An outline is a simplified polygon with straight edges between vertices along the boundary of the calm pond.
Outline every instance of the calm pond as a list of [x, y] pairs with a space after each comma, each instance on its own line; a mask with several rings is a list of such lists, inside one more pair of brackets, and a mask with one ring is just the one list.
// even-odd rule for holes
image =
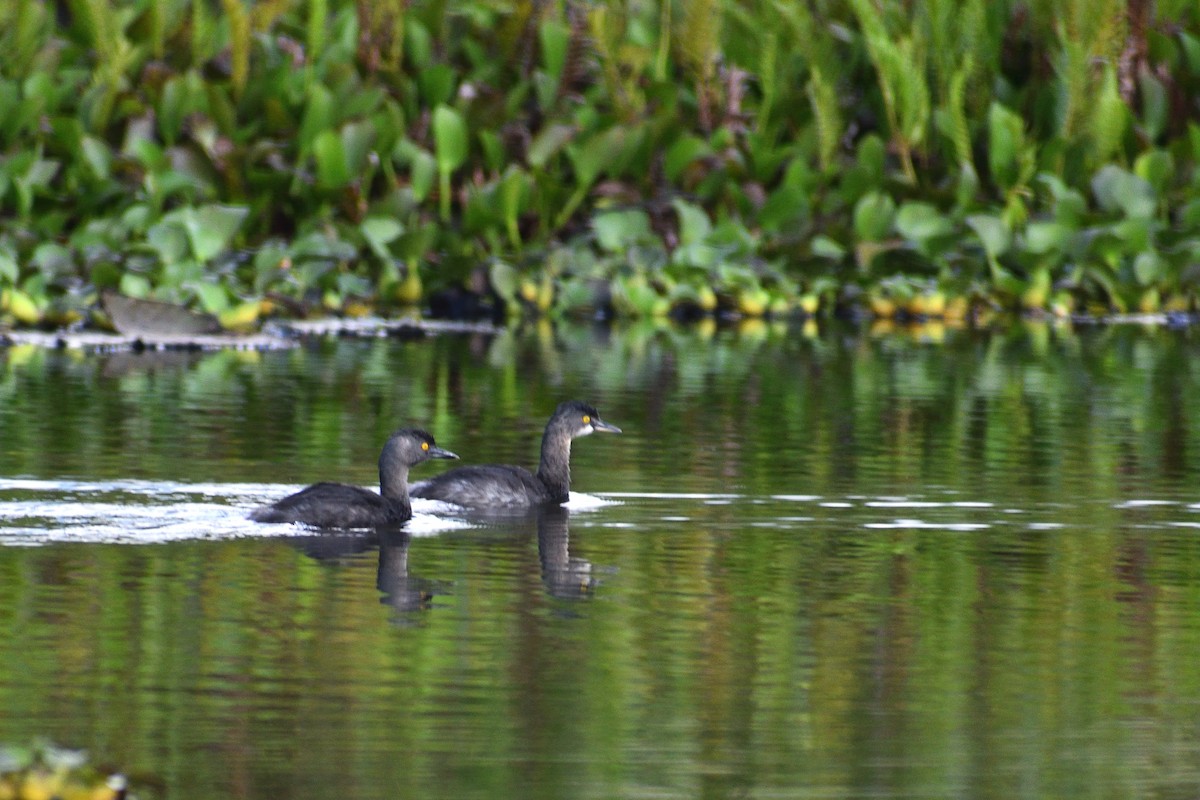
[[[871, 335], [865, 331], [639, 329], [617, 332], [585, 327], [407, 341], [326, 339], [283, 353], [95, 355], [21, 347], [0, 348], [0, 745], [46, 738], [128, 771], [143, 797], [198, 798], [946, 798], [1189, 797], [1200, 790], [1200, 331], [1024, 325], [1006, 331]], [[560, 399], [586, 398], [625, 433], [575, 442], [572, 503], [540, 517], [479, 521], [419, 500], [407, 536], [333, 535], [247, 522], [246, 511], [318, 479], [374, 485], [379, 446], [395, 426], [421, 425], [468, 462], [536, 463], [542, 425]], [[414, 479], [448, 467], [439, 461], [418, 466]]]

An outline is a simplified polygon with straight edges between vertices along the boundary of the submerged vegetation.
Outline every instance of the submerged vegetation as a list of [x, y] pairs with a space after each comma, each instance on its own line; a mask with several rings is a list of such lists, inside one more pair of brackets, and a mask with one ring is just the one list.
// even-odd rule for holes
[[262, 312], [362, 311], [431, 301], [446, 314], [488, 305], [545, 312], [817, 314], [854, 306], [876, 314], [957, 317], [997, 308], [1096, 313], [1196, 309], [1200, 292], [1200, 8], [1191, 0], [752, 0], [455, 3], [397, 0], [12, 0], [0, 6], [0, 321], [62, 325], [87, 314], [101, 288], [192, 305], [235, 327], [255, 324]]

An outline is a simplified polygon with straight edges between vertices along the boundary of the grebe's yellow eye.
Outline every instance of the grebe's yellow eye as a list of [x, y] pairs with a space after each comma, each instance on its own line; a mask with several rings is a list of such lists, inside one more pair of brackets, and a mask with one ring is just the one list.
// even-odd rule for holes
[[421, 449], [424, 451], [428, 451], [430, 446], [429, 446], [428, 442], [422, 442], [421, 445]]
[[591, 416], [586, 414], [582, 416], [582, 422], [585, 424], [590, 424], [591, 420]]

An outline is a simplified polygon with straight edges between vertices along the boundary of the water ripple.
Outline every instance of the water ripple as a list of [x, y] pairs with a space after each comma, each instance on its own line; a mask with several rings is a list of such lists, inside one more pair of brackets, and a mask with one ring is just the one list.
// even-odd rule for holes
[[[290, 536], [311, 530], [292, 524], [261, 524], [246, 518], [249, 509], [296, 491], [300, 486], [271, 484], [190, 484], [167, 481], [124, 480], [97, 482], [69, 480], [0, 479], [0, 546], [32, 546], [60, 542], [89, 543], [157, 544], [181, 540], [255, 538]], [[416, 499], [413, 505], [414, 515], [405, 528], [414, 537], [434, 535], [446, 531], [470, 527], [466, 521], [439, 516], [441, 503]]]

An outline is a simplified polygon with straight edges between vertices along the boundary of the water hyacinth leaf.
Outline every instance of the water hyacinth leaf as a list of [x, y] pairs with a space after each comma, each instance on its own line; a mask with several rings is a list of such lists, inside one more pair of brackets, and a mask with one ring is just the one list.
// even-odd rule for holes
[[622, 161], [627, 138], [627, 129], [622, 126], [614, 126], [568, 149], [568, 153], [575, 171], [577, 181], [580, 186], [587, 186], [593, 183], [604, 170], [611, 174], [616, 171], [615, 167]]
[[[202, 282], [206, 277], [204, 265], [192, 258], [186, 258], [164, 264], [159, 273], [158, 288], [180, 289], [191, 283]], [[179, 297], [177, 292], [170, 295], [171, 299]]]
[[189, 250], [189, 239], [184, 229], [177, 221], [178, 217], [169, 217], [149, 228], [146, 234], [146, 240], [162, 264], [170, 264], [187, 257]]
[[706, 270], [716, 265], [721, 257], [717, 248], [704, 242], [693, 242], [688, 244], [682, 244], [671, 253], [671, 263], [679, 266], [697, 268]]
[[468, 135], [465, 121], [459, 112], [445, 105], [438, 105], [433, 114], [433, 128], [437, 166], [440, 173], [447, 174], [457, 169], [465, 162], [468, 152]]
[[19, 276], [19, 268], [15, 252], [11, 247], [3, 243], [0, 247], [0, 278], [10, 284], [15, 284]]
[[1200, 198], [1187, 202], [1179, 211], [1179, 222], [1182, 227], [1190, 229], [1200, 227]]
[[137, 273], [127, 272], [121, 278], [118, 287], [121, 294], [131, 297], [138, 298], [145, 298], [150, 295], [152, 288], [149, 279], [145, 276]]
[[40, 189], [49, 185], [57, 175], [60, 167], [60, 161], [36, 158], [31, 161], [27, 170], [17, 178], [17, 183], [29, 189]]
[[810, 248], [813, 256], [820, 258], [825, 258], [837, 261], [840, 261], [845, 258], [847, 252], [845, 247], [826, 235], [818, 235], [811, 241]]
[[571, 31], [569, 26], [556, 20], [549, 19], [542, 23], [539, 29], [539, 43], [544, 68], [556, 83], [560, 81], [566, 60], [570, 42]]
[[923, 243], [931, 239], [950, 234], [954, 231], [954, 225], [944, 214], [931, 204], [922, 202], [907, 201], [901, 205], [896, 215], [895, 224], [897, 232], [906, 239], [918, 243]]
[[859, 142], [854, 163], [844, 174], [842, 182], [842, 193], [848, 203], [856, 201], [869, 191], [880, 187], [886, 177], [886, 146], [881, 138], [875, 134], [869, 134]]
[[389, 217], [369, 217], [360, 224], [360, 231], [372, 251], [382, 259], [388, 260], [392, 256], [387, 246], [399, 237], [404, 231], [404, 227], [396, 220]]
[[758, 223], [764, 231], [783, 232], [796, 229], [809, 214], [809, 192], [798, 186], [784, 184], [770, 194], [758, 213]]
[[1009, 249], [1011, 242], [1011, 234], [1008, 228], [999, 216], [978, 214], [967, 217], [967, 224], [976, 234], [983, 245], [986, 254], [990, 262], [994, 262]]
[[541, 108], [552, 108], [558, 95], [559, 80], [539, 70], [534, 72], [528, 84], [532, 85], [537, 104]]
[[427, 224], [418, 225], [407, 231], [398, 239], [392, 249], [402, 258], [411, 263], [421, 259], [433, 248], [437, 240], [440, 228], [432, 222]]
[[433, 61], [433, 38], [427, 27], [418, 20], [409, 15], [405, 15], [404, 23], [405, 27], [405, 41], [404, 50], [405, 56], [412, 67], [419, 68]]
[[62, 245], [52, 242], [43, 242], [36, 247], [30, 262], [35, 267], [43, 274], [49, 277], [69, 274], [74, 271], [74, 261], [71, 251]]
[[857, 238], [861, 241], [878, 242], [888, 237], [891, 233], [896, 210], [895, 203], [890, 197], [878, 191], [873, 190], [861, 197], [855, 206], [853, 217], [854, 228]]
[[419, 202], [424, 201], [431, 192], [435, 182], [437, 171], [435, 159], [432, 155], [422, 149], [414, 154], [410, 167], [410, 185], [414, 198]]
[[333, 128], [334, 116], [334, 100], [330, 90], [318, 82], [313, 82], [309, 89], [308, 101], [301, 122], [298, 138], [300, 152], [307, 152], [312, 146], [318, 135], [329, 132]]
[[457, 77], [456, 72], [447, 64], [436, 64], [422, 69], [418, 75], [418, 84], [423, 101], [428, 106], [437, 106], [449, 102], [453, 96]]
[[102, 180], [107, 180], [111, 176], [112, 153], [110, 148], [104, 141], [92, 136], [84, 136], [80, 141], [80, 152], [95, 178]]
[[325, 189], [336, 189], [344, 187], [351, 182], [351, 173], [347, 164], [346, 154], [341, 137], [332, 130], [326, 130], [317, 135], [313, 143], [313, 152], [316, 163], [317, 184]]
[[1165, 262], [1157, 252], [1151, 250], [1139, 253], [1134, 260], [1133, 271], [1138, 284], [1144, 287], [1149, 286], [1157, 282], [1164, 273]]
[[534, 137], [528, 149], [527, 158], [529, 165], [537, 169], [543, 168], [553, 156], [560, 152], [575, 135], [575, 128], [569, 125], [555, 124], [546, 127]]
[[1153, 220], [1145, 217], [1133, 217], [1122, 220], [1111, 227], [1111, 231], [1121, 243], [1125, 253], [1134, 253], [1150, 248], [1153, 236]]
[[1127, 217], [1141, 218], [1154, 216], [1157, 204], [1153, 188], [1146, 180], [1119, 167], [1110, 164], [1101, 168], [1092, 179], [1092, 190], [1100, 207], [1107, 211], [1122, 211]]
[[712, 155], [712, 147], [703, 139], [694, 135], [685, 135], [678, 138], [666, 151], [663, 161], [664, 172], [670, 181], [678, 181], [683, 172], [692, 164], [701, 159]]
[[376, 133], [374, 125], [371, 121], [365, 120], [345, 125], [342, 129], [341, 136], [345, 164], [351, 176], [359, 175], [367, 168], [370, 155], [376, 139]]
[[519, 227], [519, 217], [524, 210], [528, 200], [530, 181], [528, 175], [516, 165], [510, 165], [501, 179], [499, 190], [501, 212], [510, 243], [515, 247], [520, 247], [521, 239]]
[[707, 240], [712, 230], [712, 223], [704, 209], [679, 198], [674, 198], [672, 203], [677, 215], [679, 227], [679, 238], [681, 245], [688, 245], [701, 243]]
[[886, 158], [886, 145], [881, 137], [875, 134], [869, 134], [859, 143], [856, 155], [856, 165], [865, 171], [875, 174], [881, 177], [885, 174]]
[[1141, 117], [1146, 136], [1152, 141], [1157, 140], [1165, 130], [1169, 117], [1169, 102], [1166, 89], [1163, 84], [1150, 70], [1142, 68], [1138, 74], [1138, 87], [1140, 91], [1142, 112]]
[[249, 212], [248, 208], [240, 206], [231, 206], [211, 204], [196, 208], [184, 209], [183, 224], [190, 242], [192, 255], [200, 262], [206, 262], [227, 249]]
[[1057, 222], [1041, 221], [1028, 224], [1025, 233], [1025, 249], [1034, 254], [1043, 254], [1053, 252], [1060, 252], [1065, 250], [1073, 233], [1072, 229]]
[[518, 279], [516, 271], [512, 266], [503, 261], [497, 260], [492, 263], [489, 269], [489, 281], [492, 288], [500, 297], [508, 303], [515, 302]]
[[16, 81], [0, 79], [0, 131], [5, 139], [11, 139], [20, 126], [21, 121], [18, 117], [17, 110], [21, 103], [21, 94]]
[[603, 213], [593, 218], [592, 225], [597, 242], [602, 249], [611, 253], [622, 252], [632, 245], [648, 240], [653, 236], [651, 229], [649, 217], [641, 208]]
[[1134, 164], [1134, 173], [1149, 184], [1157, 196], [1162, 196], [1166, 191], [1171, 179], [1175, 173], [1174, 158], [1170, 152], [1162, 149], [1153, 149], [1139, 155]]
[[227, 309], [230, 303], [229, 295], [227, 289], [222, 285], [205, 281], [190, 284], [189, 288], [194, 291], [200, 302], [201, 307], [206, 313], [217, 314]]
[[41, 320], [41, 313], [32, 297], [26, 292], [16, 289], [6, 290], [8, 297], [8, 312], [19, 322], [26, 325], [37, 325]]
[[495, 173], [503, 170], [506, 156], [504, 145], [500, 137], [495, 131], [480, 131], [477, 137], [487, 168]]

